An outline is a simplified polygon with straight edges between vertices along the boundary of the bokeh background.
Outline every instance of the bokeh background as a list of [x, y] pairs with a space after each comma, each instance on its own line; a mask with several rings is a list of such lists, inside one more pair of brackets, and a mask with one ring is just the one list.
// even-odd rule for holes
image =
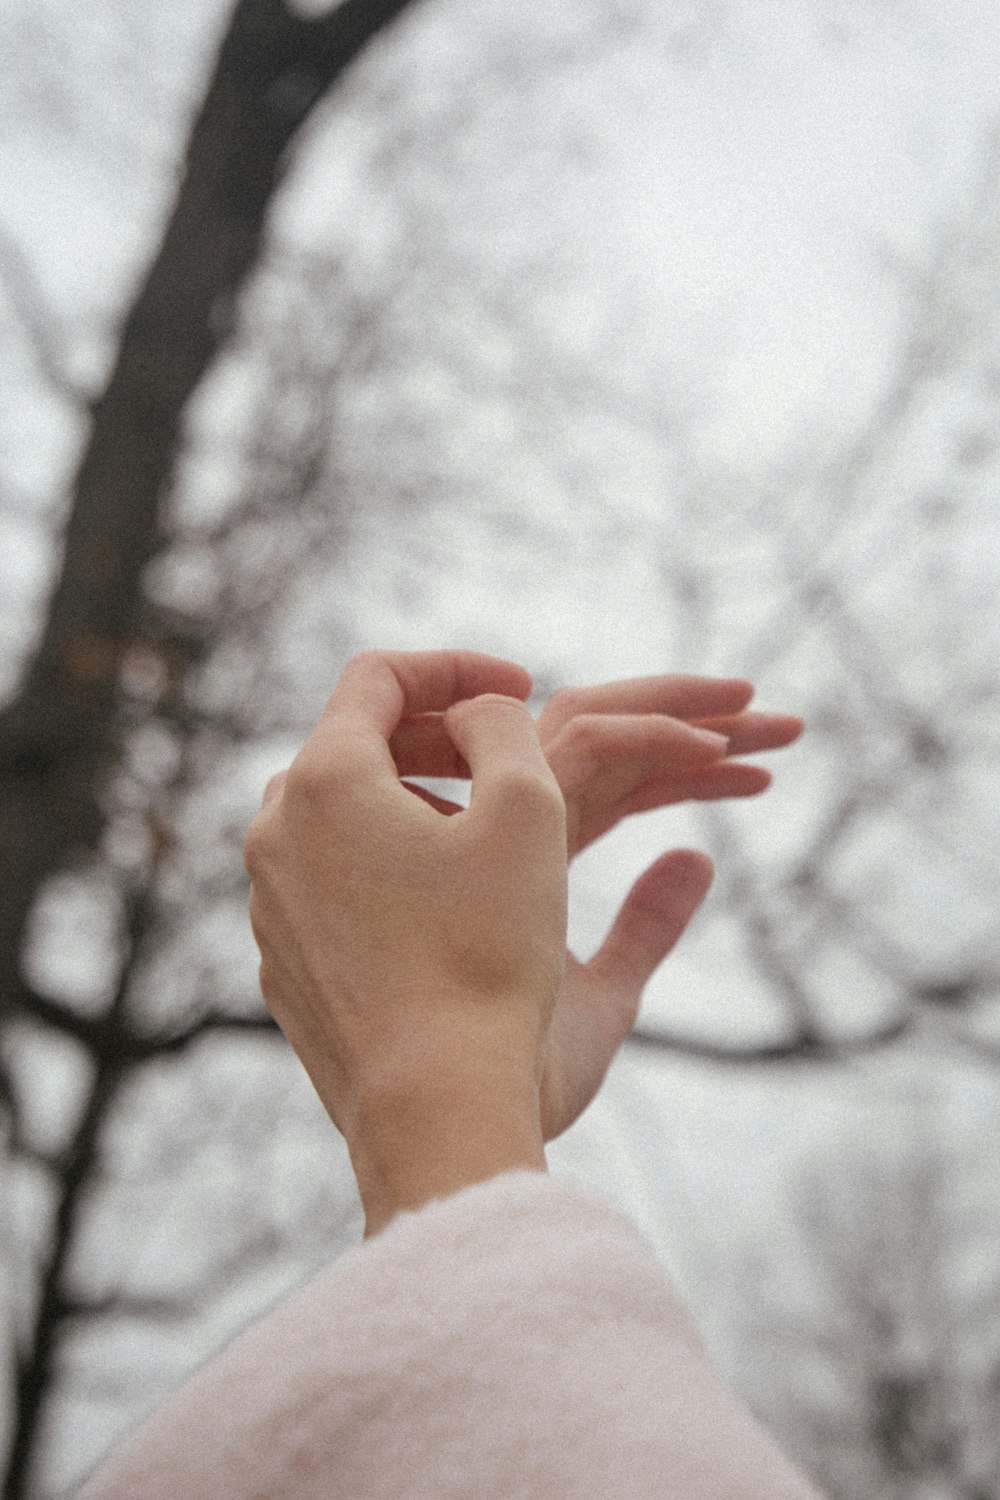
[[0, 385], [4, 428], [0, 464], [0, 1100], [7, 1157], [0, 1198], [3, 1500], [54, 1500], [224, 1337], [360, 1234], [344, 1150], [258, 1000], [239, 845], [265, 778], [293, 754], [346, 659], [360, 647], [466, 645], [514, 657], [534, 672], [539, 703], [558, 686], [674, 669], [752, 676], [762, 705], [806, 714], [808, 737], [773, 761], [775, 788], [762, 800], [649, 814], [588, 850], [573, 872], [572, 941], [594, 949], [636, 873], [673, 843], [708, 848], [720, 872], [706, 907], [648, 992], [639, 1029], [592, 1110], [551, 1152], [552, 1165], [611, 1197], [640, 1223], [685, 1289], [719, 1365], [834, 1500], [997, 1500], [1000, 1495], [1000, 748], [997, 585], [1000, 550], [1000, 29], [992, 0], [343, 0], [171, 0], [0, 0]]

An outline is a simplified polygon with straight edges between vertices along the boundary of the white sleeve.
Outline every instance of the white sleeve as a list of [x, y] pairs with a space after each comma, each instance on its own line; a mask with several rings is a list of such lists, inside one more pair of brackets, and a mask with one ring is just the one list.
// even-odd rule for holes
[[543, 1175], [518, 1171], [401, 1217], [292, 1294], [202, 1369], [112, 1456], [84, 1488], [82, 1500], [428, 1500], [818, 1500], [814, 1491], [713, 1371], [690, 1317], [641, 1235], [618, 1212], [579, 1189]]

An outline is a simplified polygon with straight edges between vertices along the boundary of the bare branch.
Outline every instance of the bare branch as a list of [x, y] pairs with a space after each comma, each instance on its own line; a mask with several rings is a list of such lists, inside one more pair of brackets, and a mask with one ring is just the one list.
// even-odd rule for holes
[[145, 1062], [168, 1056], [176, 1056], [185, 1052], [195, 1044], [209, 1036], [227, 1034], [259, 1035], [265, 1037], [277, 1037], [281, 1034], [276, 1022], [268, 1014], [252, 1015], [241, 1015], [222, 1012], [210, 1012], [197, 1020], [180, 1032], [163, 1034], [137, 1039], [133, 1045], [135, 1056]]
[[76, 405], [85, 406], [94, 394], [73, 379], [70, 373], [70, 361], [66, 351], [67, 337], [56, 325], [56, 320], [39, 285], [28, 257], [8, 229], [0, 223], [0, 280], [15, 315], [28, 341], [36, 366], [49, 385], [59, 394]]
[[908, 1014], [880, 1028], [852, 1037], [823, 1036], [812, 1033], [791, 1037], [783, 1041], [744, 1045], [711, 1042], [706, 1039], [642, 1027], [636, 1028], [627, 1039], [629, 1044], [722, 1065], [763, 1065], [807, 1063], [839, 1063], [851, 1058], [886, 1048], [907, 1037], [913, 1029], [914, 1017]]

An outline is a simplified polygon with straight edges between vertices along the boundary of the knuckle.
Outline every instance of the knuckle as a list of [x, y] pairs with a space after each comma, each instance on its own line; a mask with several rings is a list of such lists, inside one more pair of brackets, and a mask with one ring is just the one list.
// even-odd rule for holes
[[498, 773], [496, 791], [507, 809], [529, 814], [534, 817], [564, 815], [563, 798], [554, 777], [542, 768], [524, 764], [512, 764]]
[[566, 725], [562, 732], [562, 742], [564, 747], [580, 759], [593, 760], [600, 756], [605, 740], [605, 726], [599, 716], [589, 715], [574, 716]]
[[394, 653], [374, 648], [369, 648], [357, 653], [348, 660], [347, 667], [351, 669], [361, 668], [376, 663], [380, 664], [393, 659]]
[[564, 714], [576, 712], [580, 697], [579, 689], [573, 687], [565, 686], [557, 690], [549, 700], [550, 706], [557, 708]]
[[262, 958], [258, 970], [258, 982], [261, 995], [270, 1014], [276, 1019], [276, 987], [271, 964], [266, 958]]
[[251, 930], [258, 947], [262, 949], [262, 927], [259, 897], [256, 888], [252, 887], [250, 892], [248, 904], [248, 913]]
[[251, 822], [246, 832], [243, 847], [244, 864], [248, 874], [254, 878], [260, 868], [266, 853], [268, 843], [267, 820], [263, 811], [257, 814]]
[[285, 794], [288, 802], [293, 806], [297, 803], [302, 802], [309, 804], [319, 799], [327, 793], [331, 781], [330, 766], [301, 751], [289, 768], [285, 785]]
[[578, 713], [580, 705], [580, 690], [570, 687], [564, 687], [556, 691], [549, 700], [545, 711], [546, 717], [550, 719], [557, 725], [566, 723]]
[[334, 751], [327, 748], [323, 754], [316, 753], [308, 745], [293, 761], [286, 775], [283, 794], [292, 805], [301, 804], [307, 807], [330, 802], [352, 781], [357, 772], [347, 748]]
[[266, 783], [263, 794], [263, 801], [265, 804], [270, 801], [279, 796], [284, 784], [287, 774], [286, 770], [282, 770], [271, 776]]

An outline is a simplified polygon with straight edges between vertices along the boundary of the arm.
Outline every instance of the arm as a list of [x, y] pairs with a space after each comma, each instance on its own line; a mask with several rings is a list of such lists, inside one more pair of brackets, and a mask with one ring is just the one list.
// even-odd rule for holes
[[[534, 723], [523, 702], [531, 682], [519, 668], [469, 653], [408, 654], [365, 654], [350, 663], [312, 736], [286, 773], [272, 782], [246, 841], [252, 919], [262, 958], [260, 978], [265, 1000], [302, 1060], [325, 1106], [347, 1141], [371, 1234], [398, 1212], [515, 1166], [544, 1170], [540, 1110], [543, 1049], [565, 962], [566, 836], [564, 801], [542, 751]], [[472, 799], [468, 809], [447, 818], [402, 786], [388, 744], [404, 716], [437, 711], [440, 731], [472, 771]]]
[[[283, 1496], [283, 1500], [392, 1500], [433, 1494], [437, 1500], [607, 1500], [815, 1500], [813, 1492], [711, 1370], [688, 1314], [640, 1237], [621, 1215], [545, 1176], [541, 1139], [581, 1106], [662, 935], [630, 959], [625, 935], [650, 921], [650, 892], [675, 937], [708, 884], [705, 861], [683, 852], [658, 861], [625, 903], [601, 964], [563, 975], [567, 838], [563, 801], [522, 707], [527, 679], [503, 663], [441, 655], [431, 658], [364, 658], [352, 665], [304, 753], [270, 788], [247, 845], [265, 994], [351, 1146], [370, 1228], [382, 1231], [278, 1306], [187, 1383], [102, 1469], [80, 1500]], [[473, 776], [472, 816], [429, 806], [404, 788], [389, 748], [408, 708], [431, 717]], [[552, 764], [571, 785], [584, 735], [549, 742]], [[727, 779], [723, 747], [704, 740], [695, 777]], [[558, 1010], [591, 1018], [557, 1035]], [[639, 795], [675, 801], [678, 782]], [[451, 708], [469, 692], [506, 695]]]
[[[531, 681], [519, 667], [469, 653], [364, 654], [349, 665], [316, 730], [289, 771], [272, 782], [247, 841], [252, 917], [262, 953], [261, 988], [350, 1147], [371, 1233], [393, 1213], [515, 1165], [545, 1168], [541, 1142], [563, 1132], [590, 1102], [634, 1020], [645, 982], [684, 929], [711, 882], [711, 863], [692, 850], [669, 853], [638, 881], [600, 952], [585, 965], [564, 951], [565, 862], [627, 814], [690, 797], [754, 794], [769, 784], [769, 773], [731, 756], [786, 744], [802, 730], [796, 717], [745, 712], [753, 687], [741, 680], [663, 676], [562, 692], [546, 708], [537, 730], [522, 703]], [[471, 774], [474, 795], [467, 811], [425, 793], [412, 798], [399, 776]]]

